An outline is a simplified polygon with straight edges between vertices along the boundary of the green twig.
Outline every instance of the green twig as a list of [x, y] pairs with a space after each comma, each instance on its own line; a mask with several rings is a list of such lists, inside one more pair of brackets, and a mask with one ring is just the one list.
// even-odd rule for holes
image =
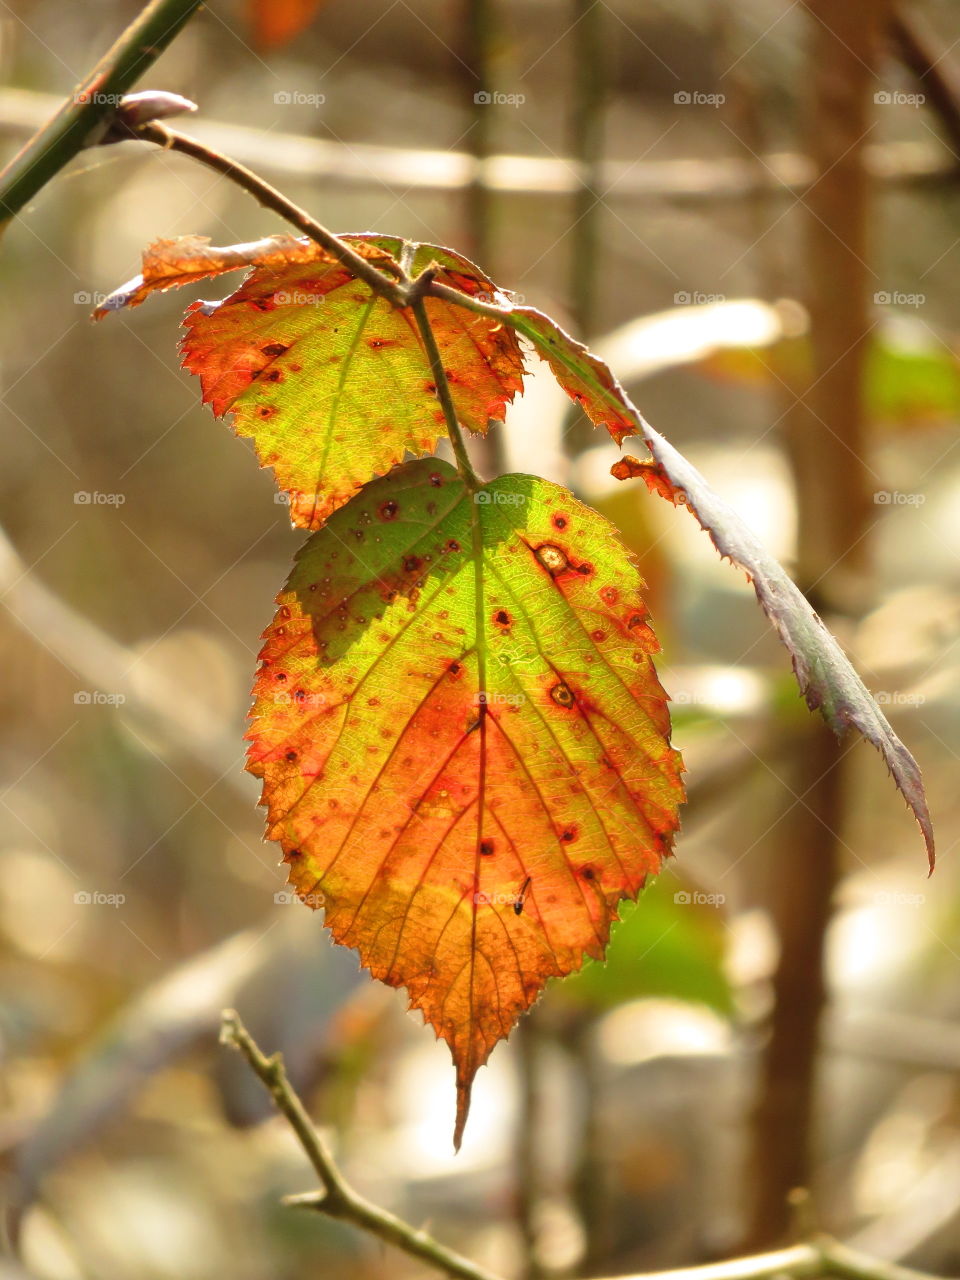
[[418, 1230], [363, 1198], [348, 1185], [308, 1116], [302, 1102], [290, 1084], [280, 1055], [265, 1056], [249, 1034], [236, 1012], [227, 1009], [222, 1016], [221, 1041], [239, 1051], [269, 1092], [278, 1110], [289, 1123], [321, 1182], [322, 1192], [287, 1198], [287, 1204], [316, 1210], [341, 1220], [350, 1222], [457, 1280], [498, 1280], [494, 1275], [441, 1244], [425, 1232]]
[[[348, 1185], [290, 1083], [280, 1054], [265, 1056], [234, 1011], [226, 1009], [222, 1016], [221, 1041], [239, 1051], [269, 1092], [277, 1108], [290, 1125], [321, 1183], [321, 1191], [286, 1197], [285, 1203], [294, 1207], [307, 1208], [349, 1222], [457, 1280], [499, 1280], [496, 1276], [439, 1243], [426, 1232], [420, 1231], [363, 1198]], [[823, 1235], [808, 1242], [776, 1251], [705, 1265], [621, 1278], [617, 1280], [770, 1280], [776, 1277], [811, 1278], [830, 1275], [841, 1280], [935, 1280], [931, 1275], [867, 1256]]]
[[[230, 180], [250, 194], [264, 207], [268, 208], [325, 249], [355, 275], [395, 306], [405, 305], [406, 296], [402, 287], [361, 255], [268, 183], [246, 167], [190, 137], [154, 121], [141, 126], [132, 132], [135, 137], [197, 160]], [[409, 283], [398, 264], [394, 273], [403, 283]]]
[[618, 1277], [617, 1280], [769, 1280], [779, 1277], [790, 1277], [796, 1280], [826, 1276], [836, 1277], [840, 1280], [933, 1280], [930, 1275], [862, 1254], [828, 1237], [818, 1237], [813, 1241], [766, 1253], [737, 1258], [727, 1261], [630, 1277]]
[[90, 140], [99, 125], [113, 114], [120, 99], [155, 61], [201, 4], [201, 0], [152, 0], [66, 100], [48, 123], [13, 157], [0, 174], [0, 225], [15, 216]]
[[430, 293], [434, 283], [431, 277], [422, 287], [422, 291], [412, 298], [410, 306], [416, 320], [430, 365], [438, 398], [444, 414], [449, 435], [460, 473], [468, 488], [473, 492], [482, 487], [482, 482], [476, 475], [468, 454], [462, 430], [458, 421], [441, 355], [428, 317], [423, 299], [423, 292]]

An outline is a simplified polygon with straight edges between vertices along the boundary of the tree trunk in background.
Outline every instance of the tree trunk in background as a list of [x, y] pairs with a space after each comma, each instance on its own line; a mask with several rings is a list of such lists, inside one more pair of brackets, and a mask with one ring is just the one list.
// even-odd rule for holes
[[[873, 487], [865, 455], [866, 425], [862, 389], [873, 294], [880, 285], [869, 265], [867, 238], [870, 191], [863, 156], [875, 118], [875, 73], [888, 6], [880, 0], [804, 0], [811, 24], [809, 65], [811, 90], [808, 148], [818, 177], [804, 197], [806, 286], [811, 317], [813, 358], [809, 385], [784, 420], [798, 506], [798, 585], [834, 627], [858, 612], [865, 597], [866, 539], [871, 523]], [[753, 1248], [783, 1239], [790, 1227], [789, 1191], [811, 1182], [819, 1024], [825, 1001], [824, 944], [842, 849], [846, 794], [841, 760], [846, 751], [819, 720], [802, 742], [785, 782], [793, 794], [774, 834], [777, 863], [775, 914], [781, 950], [774, 982], [775, 1006], [761, 1070], [760, 1091], [751, 1134], [752, 1181], [747, 1244]]]

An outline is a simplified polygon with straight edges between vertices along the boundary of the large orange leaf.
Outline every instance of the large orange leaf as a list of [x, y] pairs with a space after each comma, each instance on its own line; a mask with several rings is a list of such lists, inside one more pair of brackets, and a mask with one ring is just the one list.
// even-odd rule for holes
[[[289, 492], [291, 521], [315, 529], [373, 475], [384, 473], [407, 453], [430, 454], [447, 431], [427, 357], [410, 308], [394, 308], [313, 241], [281, 236], [241, 245], [215, 247], [199, 236], [157, 243], [145, 252], [142, 273], [116, 291], [98, 308], [97, 315], [140, 304], [153, 293], [252, 265], [253, 270], [238, 290], [221, 303], [195, 303], [187, 310], [183, 364], [200, 377], [204, 399], [218, 416], [231, 413], [237, 434], [252, 438], [261, 463], [273, 467], [279, 486]], [[506, 406], [522, 388], [523, 364], [516, 336], [510, 326], [439, 299], [426, 298], [425, 306], [442, 356], [460, 425], [484, 433], [490, 420], [502, 420]], [[359, 235], [342, 238], [375, 266], [398, 260], [413, 275], [434, 264], [438, 280], [470, 296], [493, 297], [496, 287], [467, 259], [437, 246], [417, 245], [390, 237]]]
[[294, 886], [308, 904], [322, 907], [336, 941], [355, 948], [374, 976], [400, 987], [451, 1047], [457, 1071], [459, 1146], [475, 1073], [551, 976], [569, 973], [603, 952], [620, 899], [635, 897], [669, 851], [683, 797], [680, 756], [669, 744], [669, 715], [651, 656], [658, 648], [642, 598], [640, 576], [609, 523], [556, 485], [530, 476], [505, 475], [472, 496], [450, 465], [429, 458], [406, 464], [368, 485], [305, 544], [284, 591], [260, 656], [248, 768], [262, 779], [269, 836], [281, 842]]

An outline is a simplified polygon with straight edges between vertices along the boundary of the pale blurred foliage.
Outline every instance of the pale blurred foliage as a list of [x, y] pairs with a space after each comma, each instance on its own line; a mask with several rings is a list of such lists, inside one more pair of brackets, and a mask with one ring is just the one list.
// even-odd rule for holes
[[[185, 294], [88, 326], [89, 298], [130, 277], [147, 240], [189, 232], [242, 241], [281, 229], [249, 199], [189, 163], [121, 146], [86, 156], [42, 194], [0, 247], [4, 284], [2, 522], [16, 552], [2, 556], [6, 612], [0, 624], [6, 789], [0, 797], [0, 1040], [4, 1061], [0, 1124], [10, 1194], [37, 1196], [21, 1222], [25, 1267], [40, 1280], [379, 1278], [423, 1274], [401, 1257], [339, 1225], [278, 1207], [279, 1195], [311, 1186], [304, 1158], [242, 1067], [215, 1044], [219, 1008], [235, 1003], [266, 1050], [280, 1047], [350, 1176], [366, 1193], [511, 1276], [523, 1265], [515, 1214], [521, 1055], [512, 1041], [480, 1076], [462, 1155], [451, 1154], [453, 1080], [446, 1051], [324, 938], [319, 917], [275, 897], [284, 880], [241, 765], [243, 721], [259, 636], [299, 541], [249, 452], [202, 408], [173, 348]], [[738, 1171], [776, 945], [765, 909], [778, 868], [778, 820], [791, 795], [778, 770], [785, 744], [806, 727], [787, 668], [742, 579], [719, 561], [689, 516], [609, 478], [614, 446], [570, 424], [562, 397], [538, 374], [528, 401], [510, 412], [509, 464], [564, 478], [614, 520], [641, 561], [666, 651], [661, 664], [693, 782], [743, 755], [740, 777], [697, 800], [633, 958], [602, 990], [550, 991], [542, 1012], [542, 1260], [560, 1275], [581, 1256], [584, 1235], [570, 1188], [590, 1102], [604, 1161], [609, 1271], [688, 1263], [736, 1240], [744, 1196]], [[934, 1269], [959, 1265], [960, 1155], [957, 810], [960, 465], [956, 396], [936, 412], [876, 412], [876, 488], [924, 494], [924, 504], [877, 505], [873, 612], [842, 638], [924, 769], [944, 863], [928, 883], [918, 835], [873, 753], [859, 745], [850, 756], [849, 873], [830, 940], [834, 1000], [826, 1029], [820, 1177], [832, 1229]], [[680, 203], [611, 193], [604, 200], [597, 339], [650, 418], [682, 448], [788, 564], [796, 535], [789, 469], [776, 431], [781, 387], [724, 366], [724, 349], [805, 341], [795, 208], [763, 242], [779, 280], [769, 289], [750, 202]], [[304, 134], [340, 146], [350, 183], [287, 173], [283, 187], [335, 230], [382, 230], [467, 248], [464, 192], [428, 188], [441, 160], [405, 156], [384, 182], [366, 145], [439, 151], [469, 146], [469, 100], [450, 6], [326, 5], [316, 25], [285, 50], [261, 57], [247, 47], [239, 2], [213, 0], [147, 79], [201, 101], [201, 118], [257, 128], [264, 169], [282, 161], [285, 134]], [[714, 5], [690, 0], [648, 8], [612, 3], [608, 155], [618, 161], [721, 158], [740, 154], [716, 112], [674, 108], [676, 83], [709, 86], [738, 52], [762, 101], [769, 149], [795, 146], [800, 15], [758, 0], [728, 20], [729, 57], [717, 43]], [[956, 377], [956, 191], [945, 186], [884, 196], [875, 226], [884, 285], [922, 280], [927, 303], [901, 327], [884, 317], [891, 351], [924, 350]], [[524, 88], [524, 107], [496, 109], [497, 150], [542, 158], [565, 155], [567, 87], [577, 48], [558, 3], [507, 4], [497, 60], [502, 89]], [[63, 94], [137, 6], [37, 0], [12, 5], [0, 26], [3, 66], [12, 85]], [[497, 198], [487, 270], [567, 323], [569, 200], [547, 190]], [[931, 143], [929, 124], [908, 109], [885, 112], [877, 133]], [[325, 106], [274, 106], [274, 94], [323, 89]], [[75, 504], [76, 491], [123, 494], [123, 504]], [[723, 896], [722, 907], [675, 904], [674, 893]], [[122, 704], [75, 702], [78, 691], [125, 696]], [[727, 300], [674, 307], [678, 290]], [[949, 46], [957, 17], [933, 7]]]

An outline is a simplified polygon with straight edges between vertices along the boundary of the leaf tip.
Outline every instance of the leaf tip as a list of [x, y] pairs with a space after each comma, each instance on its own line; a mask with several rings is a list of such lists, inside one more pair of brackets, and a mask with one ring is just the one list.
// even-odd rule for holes
[[468, 1116], [470, 1107], [473, 1080], [475, 1075], [475, 1068], [468, 1069], [464, 1067], [458, 1066], [456, 1087], [457, 1097], [456, 1118], [453, 1139], [454, 1152], [459, 1153]]

